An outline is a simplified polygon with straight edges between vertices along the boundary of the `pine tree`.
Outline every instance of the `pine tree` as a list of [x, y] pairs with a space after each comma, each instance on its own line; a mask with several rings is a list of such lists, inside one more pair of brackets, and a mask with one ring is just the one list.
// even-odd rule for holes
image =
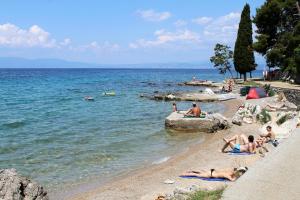
[[261, 7], [257, 9], [256, 15], [253, 20], [257, 28], [256, 32], [257, 34], [256, 38], [257, 40], [254, 44], [254, 49], [266, 58], [267, 65], [269, 68], [278, 67], [283, 71], [289, 72], [293, 79], [294, 78], [296, 82], [300, 83], [300, 5], [299, 7], [300, 1], [298, 0], [267, 0]]
[[253, 42], [252, 35], [252, 22], [250, 18], [250, 6], [246, 3], [242, 12], [236, 41], [234, 51], [234, 66], [236, 71], [244, 75], [244, 80], [248, 79], [247, 78], [246, 73], [252, 71], [256, 69], [256, 67], [253, 48], [252, 47]]

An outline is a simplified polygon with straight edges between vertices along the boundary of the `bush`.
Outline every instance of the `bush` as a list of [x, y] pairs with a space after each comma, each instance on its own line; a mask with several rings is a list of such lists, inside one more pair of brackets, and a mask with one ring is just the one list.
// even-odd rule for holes
[[187, 199], [189, 200], [217, 200], [221, 199], [223, 191], [225, 190], [223, 188], [222, 190], [210, 191], [198, 191], [190, 196], [191, 197]]
[[272, 89], [270, 84], [265, 84], [264, 87], [264, 89], [267, 95], [271, 97], [275, 95], [276, 94], [274, 90]]
[[268, 112], [267, 110], [263, 109], [261, 113], [256, 116], [257, 121], [258, 121], [262, 124], [266, 124], [267, 122], [271, 121], [271, 116]]

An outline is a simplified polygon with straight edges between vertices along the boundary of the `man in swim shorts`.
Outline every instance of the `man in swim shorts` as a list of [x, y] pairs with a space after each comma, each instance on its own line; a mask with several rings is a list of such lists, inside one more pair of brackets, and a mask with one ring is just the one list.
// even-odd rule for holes
[[229, 152], [224, 150], [229, 146], [229, 148], [230, 146], [232, 150], [231, 151], [235, 153], [247, 152], [250, 153], [255, 153], [256, 149], [256, 145], [254, 141], [254, 137], [253, 135], [249, 135], [248, 138], [244, 135], [236, 135], [229, 139], [222, 138], [225, 142], [225, 144], [223, 147], [221, 151], [224, 153]]
[[183, 116], [196, 117], [200, 117], [201, 111], [200, 106], [199, 108], [195, 102], [193, 102], [192, 104], [192, 108]]

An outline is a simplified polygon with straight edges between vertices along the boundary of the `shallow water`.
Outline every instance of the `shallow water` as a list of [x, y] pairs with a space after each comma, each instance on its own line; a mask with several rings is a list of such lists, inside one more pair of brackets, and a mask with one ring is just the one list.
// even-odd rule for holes
[[[92, 177], [109, 177], [144, 164], [159, 162], [181, 148], [199, 139], [199, 133], [180, 134], [164, 131], [164, 120], [171, 110], [171, 105], [167, 102], [157, 102], [139, 98], [140, 93], [159, 91], [192, 90], [196, 88], [176, 86], [178, 82], [189, 80], [194, 76], [217, 81], [224, 78], [214, 70], [191, 70], [141, 69], [137, 70], [127, 69], [0, 69], [0, 168], [15, 168], [23, 174], [31, 177], [40, 182], [48, 188], [57, 188], [80, 181], [88, 180]], [[225, 108], [220, 104], [202, 103], [203, 110], [219, 112]], [[108, 97], [101, 95], [104, 91], [114, 90], [117, 95]], [[177, 107], [182, 110], [189, 107], [190, 103], [179, 102]], [[91, 102], [82, 100], [87, 95], [95, 97], [95, 101]]]

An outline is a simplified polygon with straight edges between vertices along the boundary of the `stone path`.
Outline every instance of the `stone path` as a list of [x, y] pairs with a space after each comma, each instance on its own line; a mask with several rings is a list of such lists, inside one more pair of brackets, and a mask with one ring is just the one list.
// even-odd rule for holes
[[250, 199], [261, 200], [269, 199], [276, 200], [288, 199], [291, 200], [296, 200], [300, 199], [300, 189], [300, 153], [299, 149], [300, 139], [300, 129], [296, 129], [288, 139], [282, 141], [276, 149], [266, 155], [264, 159], [257, 163], [249, 169], [247, 173], [242, 176], [236, 183], [228, 187], [223, 194], [223, 200], [246, 200]]

